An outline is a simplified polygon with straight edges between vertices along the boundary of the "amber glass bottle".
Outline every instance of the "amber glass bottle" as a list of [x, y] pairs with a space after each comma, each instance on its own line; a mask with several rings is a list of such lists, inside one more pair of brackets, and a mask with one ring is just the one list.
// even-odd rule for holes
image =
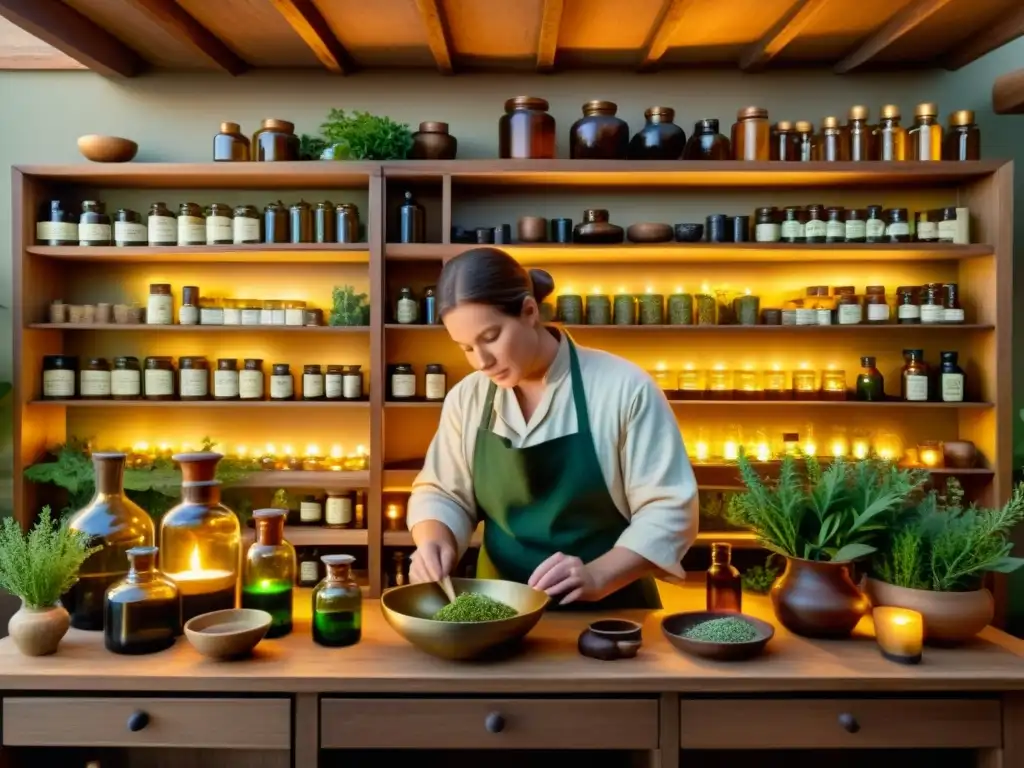
[[976, 160], [980, 159], [980, 130], [975, 121], [974, 111], [968, 110], [958, 110], [950, 115], [949, 120], [950, 125], [944, 142], [943, 159], [947, 160], [960, 161]]
[[923, 361], [923, 349], [904, 349], [903, 353], [905, 364], [901, 371], [901, 395], [903, 400], [912, 402], [929, 401], [929, 383], [930, 373], [928, 365]]
[[808, 121], [797, 121], [794, 126], [796, 134], [797, 160], [806, 162], [814, 160], [815, 150], [815, 141], [813, 125]]
[[630, 159], [647, 160], [677, 160], [683, 155], [687, 140], [684, 130], [674, 123], [675, 112], [671, 107], [653, 106], [644, 111], [645, 125], [630, 139], [627, 149], [627, 155]]
[[915, 108], [915, 122], [908, 132], [909, 149], [908, 153], [909, 159], [920, 161], [937, 161], [942, 159], [942, 142], [943, 132], [942, 127], [937, 118], [938, 112], [938, 106], [932, 103], [922, 103]]
[[737, 114], [737, 120], [732, 127], [732, 143], [734, 159], [749, 161], [765, 161], [770, 159], [770, 130], [769, 118], [767, 109], [761, 107], [751, 106], [739, 110]]
[[899, 107], [894, 105], [886, 105], [882, 107], [880, 122], [873, 130], [874, 159], [884, 161], [901, 161], [906, 160], [906, 131], [900, 124], [901, 117]]
[[741, 612], [742, 600], [742, 593], [740, 572], [731, 564], [731, 544], [714, 541], [712, 545], [711, 558], [711, 566], [707, 572], [706, 585], [706, 610], [713, 611]]
[[626, 159], [630, 140], [628, 124], [620, 118], [616, 117], [617, 105], [611, 101], [594, 100], [586, 102], [582, 107], [583, 116], [574, 123], [570, 130], [570, 159]]
[[776, 161], [795, 161], [800, 159], [796, 133], [793, 123], [789, 121], [779, 121], [772, 130], [770, 153], [770, 159]]
[[858, 162], [871, 160], [874, 156], [872, 127], [868, 124], [869, 112], [867, 107], [858, 105], [851, 107], [845, 132], [849, 143], [849, 160]]
[[181, 632], [181, 604], [177, 586], [156, 570], [157, 546], [133, 547], [126, 552], [131, 567], [125, 579], [107, 590], [105, 601], [104, 638], [106, 650], [123, 654], [144, 654], [157, 652], [170, 647]]
[[231, 122], [221, 122], [220, 127], [220, 132], [215, 135], [213, 145], [213, 160], [217, 162], [245, 162], [250, 160], [250, 143], [248, 138], [242, 135], [239, 124]]
[[872, 356], [863, 356], [861, 360], [862, 369], [859, 373], [856, 381], [855, 390], [857, 400], [872, 402], [885, 400], [884, 381], [883, 376], [876, 367], [876, 358]]
[[823, 118], [817, 142], [817, 149], [816, 160], [831, 162], [844, 161], [849, 160], [849, 153], [848, 136], [840, 125], [838, 118], [831, 116]]

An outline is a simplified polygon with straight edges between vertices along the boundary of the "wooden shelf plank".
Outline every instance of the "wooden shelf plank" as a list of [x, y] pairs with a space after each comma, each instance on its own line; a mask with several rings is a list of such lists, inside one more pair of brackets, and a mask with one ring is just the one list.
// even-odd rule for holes
[[34, 245], [26, 247], [27, 253], [48, 258], [82, 262], [169, 263], [285, 263], [369, 264], [369, 250], [366, 244], [307, 243], [303, 244], [256, 244], [248, 245], [148, 247], [82, 246], [48, 246]]
[[216, 333], [220, 332], [235, 333], [251, 333], [256, 334], [273, 333], [348, 334], [369, 332], [371, 326], [292, 326], [270, 325], [149, 325], [144, 323], [134, 324], [99, 323], [35, 323], [26, 327], [32, 330], [125, 332], [170, 333]]
[[371, 176], [380, 176], [381, 163], [352, 161], [298, 161], [265, 163], [151, 163], [143, 162], [16, 166], [17, 171], [40, 180], [105, 187], [125, 187], [139, 189], [311, 189], [367, 188]]
[[[746, 332], [780, 334], [796, 333], [800, 334], [833, 333], [906, 331], [911, 332], [945, 333], [951, 331], [992, 331], [996, 327], [991, 324], [963, 324], [872, 324], [819, 326], [745, 325], [612, 325], [558, 324], [574, 333], [590, 331], [601, 333], [646, 333], [661, 332], [742, 334]], [[444, 325], [404, 324], [390, 323], [385, 325], [386, 330], [392, 332], [423, 332], [446, 333]], [[44, 326], [58, 328], [63, 326]]]
[[[367, 546], [369, 541], [367, 529], [339, 529], [310, 526], [285, 526], [284, 538], [294, 546]], [[243, 542], [246, 547], [255, 539], [255, 530], [247, 527], [243, 532]]]
[[369, 401], [345, 401], [341, 400], [321, 401], [272, 401], [268, 400], [254, 401], [221, 401], [209, 400], [191, 401], [111, 400], [75, 400], [31, 400], [28, 405], [39, 408], [48, 407], [99, 408], [117, 409], [124, 408], [192, 408], [215, 409], [320, 409], [330, 408], [369, 409]]
[[[961, 245], [945, 243], [904, 243], [882, 244], [841, 243], [822, 245], [801, 245], [781, 243], [671, 243], [660, 244], [566, 245], [545, 243], [504, 245], [500, 246], [523, 264], [565, 264], [620, 263], [625, 260], [631, 261], [685, 263], [833, 263], [845, 260], [860, 262], [871, 261], [902, 262], [928, 261], [958, 261], [993, 256], [993, 246], [983, 244]], [[476, 246], [470, 244], [386, 244], [385, 258], [394, 261], [445, 261]]]
[[229, 487], [248, 488], [317, 488], [325, 490], [345, 490], [368, 489], [370, 482], [369, 471], [260, 471], [251, 474], [237, 482], [231, 483]]
[[[963, 402], [957, 403], [935, 402], [909, 402], [898, 400], [871, 402], [851, 400], [720, 400], [707, 399], [691, 400], [669, 399], [670, 404], [677, 407], [738, 406], [761, 407], [829, 407], [852, 408], [925, 409], [950, 409], [981, 410], [994, 408], [993, 402]], [[386, 401], [385, 409], [400, 408], [440, 409], [443, 403], [439, 402], [414, 401], [410, 402], [394, 401]]]

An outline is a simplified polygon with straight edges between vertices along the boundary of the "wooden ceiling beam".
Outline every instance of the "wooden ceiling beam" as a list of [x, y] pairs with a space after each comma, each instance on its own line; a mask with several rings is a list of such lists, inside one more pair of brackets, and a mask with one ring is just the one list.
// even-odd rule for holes
[[827, 4], [830, 0], [797, 0], [776, 24], [772, 26], [761, 39], [747, 48], [740, 59], [740, 69], [745, 72], [762, 71], [771, 60], [785, 49]]
[[145, 13], [169, 34], [175, 38], [186, 42], [193, 48], [221, 70], [234, 76], [242, 74], [249, 69], [249, 65], [217, 37], [173, 0], [127, 0], [128, 4]]
[[538, 38], [536, 64], [536, 69], [540, 72], [550, 72], [554, 70], [561, 20], [564, 8], [564, 0], [543, 0], [542, 15]]
[[833, 70], [838, 74], [846, 74], [864, 65], [948, 4], [952, 0], [915, 0], [898, 12], [874, 34], [867, 39], [855, 50], [839, 62]]
[[311, 0], [272, 0], [273, 4], [292, 28], [313, 52], [328, 71], [341, 74], [354, 70], [353, 62], [344, 47], [334, 34], [325, 19]]
[[435, 60], [439, 72], [444, 75], [450, 75], [454, 74], [451, 58], [452, 47], [447, 22], [439, 0], [416, 0], [416, 6], [426, 29], [428, 45]]
[[669, 43], [675, 33], [687, 10], [694, 4], [695, 0], [665, 0], [660, 14], [648, 36], [648, 40], [640, 67], [640, 71], [650, 71], [656, 69], [668, 48]]
[[949, 70], [956, 70], [1013, 40], [1024, 35], [1024, 5], [1020, 5], [984, 27], [980, 32], [945, 54], [942, 58], [942, 65]]
[[995, 80], [992, 91], [992, 99], [993, 109], [996, 114], [1024, 114], [1024, 67], [1010, 72], [1000, 76]]
[[27, 32], [95, 72], [107, 77], [134, 77], [146, 68], [146, 62], [134, 51], [90, 19], [59, 0], [0, 0], [0, 15]]

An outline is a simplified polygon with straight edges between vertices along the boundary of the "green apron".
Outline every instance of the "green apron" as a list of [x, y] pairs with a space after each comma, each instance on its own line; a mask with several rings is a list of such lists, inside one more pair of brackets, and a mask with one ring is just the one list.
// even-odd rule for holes
[[[538, 565], [557, 551], [574, 556], [587, 563], [611, 550], [629, 524], [612, 501], [599, 463], [592, 436], [577, 353], [568, 337], [572, 391], [578, 425], [578, 432], [525, 448], [512, 448], [508, 440], [493, 433], [495, 383], [490, 383], [474, 448], [473, 479], [477, 507], [485, 523], [483, 541], [477, 567], [478, 578], [501, 578], [525, 584]], [[577, 601], [565, 607], [586, 610], [662, 607], [653, 577], [641, 578], [598, 602]], [[558, 598], [552, 599], [551, 607], [557, 607]]]

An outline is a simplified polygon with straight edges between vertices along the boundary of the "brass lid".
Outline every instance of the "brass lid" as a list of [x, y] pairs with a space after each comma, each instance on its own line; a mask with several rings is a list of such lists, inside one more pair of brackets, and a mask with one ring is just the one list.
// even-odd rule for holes
[[795, 126], [795, 130], [799, 133], [809, 133], [813, 132], [813, 128], [812, 124], [808, 121], [796, 121]]
[[232, 122], [222, 122], [220, 125], [220, 132], [223, 134], [236, 134], [240, 133], [240, 125], [236, 123]]
[[975, 121], [975, 116], [973, 111], [969, 110], [959, 110], [950, 114], [949, 119], [950, 126], [964, 126], [973, 124]]
[[850, 108], [849, 115], [849, 120], [867, 120], [869, 117], [869, 111], [868, 107], [861, 105], [855, 105]]
[[649, 119], [652, 117], [657, 116], [662, 118], [668, 122], [672, 122], [674, 119], [675, 112], [673, 108], [661, 106], [653, 106], [646, 109], [644, 113], [645, 118]]
[[897, 105], [884, 105], [881, 110], [881, 117], [887, 119], [897, 119], [901, 118], [900, 109]]
[[617, 106], [614, 102], [603, 100], [591, 100], [582, 105], [582, 109], [583, 115], [600, 114], [604, 114], [615, 115], [617, 111]]
[[510, 112], [516, 109], [526, 109], [544, 111], [549, 110], [549, 104], [547, 100], [538, 97], [524, 96], [518, 96], [505, 101], [505, 108], [506, 112]]
[[766, 119], [768, 116], [768, 111], [766, 108], [755, 106], [748, 106], [737, 111], [737, 120], [754, 119]]
[[776, 130], [781, 131], [791, 131], [794, 129], [794, 125], [792, 121], [787, 121], [779, 121], [776, 125]]
[[938, 106], [933, 103], [923, 103], [915, 106], [915, 116], [919, 117], [926, 116], [930, 116], [934, 117], [938, 115]]
[[277, 119], [264, 119], [261, 124], [261, 128], [271, 130], [279, 131], [287, 133], [294, 133], [294, 124], [288, 121]]
[[821, 125], [823, 129], [839, 128], [840, 124], [838, 118], [833, 116], [829, 116], [822, 119], [822, 123]]
[[419, 123], [419, 132], [424, 133], [440, 133], [447, 134], [449, 130], [449, 126], [447, 122], [428, 121]]

